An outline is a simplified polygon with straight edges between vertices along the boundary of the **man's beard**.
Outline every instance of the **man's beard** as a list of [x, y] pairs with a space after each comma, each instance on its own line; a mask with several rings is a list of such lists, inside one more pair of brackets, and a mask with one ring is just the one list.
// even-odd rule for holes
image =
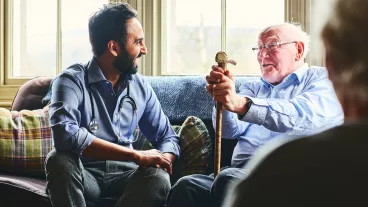
[[[134, 64], [134, 58], [130, 59], [130, 56], [125, 51], [121, 53], [120, 53], [113, 62], [114, 67], [121, 73], [119, 74], [133, 74], [137, 73], [138, 65]], [[141, 54], [137, 57], [137, 58], [141, 56]]]

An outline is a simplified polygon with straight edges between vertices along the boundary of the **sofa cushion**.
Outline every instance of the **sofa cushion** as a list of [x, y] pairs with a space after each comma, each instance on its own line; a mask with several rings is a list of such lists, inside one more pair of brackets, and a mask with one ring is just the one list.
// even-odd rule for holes
[[[211, 139], [208, 131], [205, 125], [202, 120], [193, 116], [189, 116], [184, 122], [181, 126], [177, 125], [173, 126], [174, 131], [178, 134], [179, 138], [179, 144], [181, 149], [180, 158], [174, 163], [173, 169], [172, 182], [174, 182], [181, 177], [186, 175], [195, 174], [209, 174], [209, 164], [212, 157], [212, 148]], [[138, 136], [138, 140], [133, 145], [135, 149], [146, 150], [153, 149], [153, 147], [150, 143], [139, 130], [134, 130], [134, 136]]]
[[5, 185], [16, 187], [28, 192], [31, 193], [39, 195], [39, 196], [47, 198], [48, 196], [45, 189], [46, 187], [46, 182], [44, 179], [34, 178], [27, 177], [14, 175], [4, 174], [0, 173], [0, 184]]
[[15, 111], [10, 111], [4, 108], [0, 108], [0, 171], [5, 172], [30, 176], [44, 176], [44, 161], [48, 153], [53, 147], [53, 142], [49, 123], [48, 110], [46, 109]]
[[20, 87], [15, 96], [13, 100], [12, 106], [11, 110], [16, 111], [25, 110], [23, 109], [31, 110], [40, 109], [47, 105], [47, 101], [46, 103], [42, 103], [42, 100], [48, 92], [52, 79], [51, 77], [38, 77], [28, 81]]
[[0, 206], [11, 206], [15, 207], [26, 206], [51, 207], [52, 206], [49, 198], [45, 190], [46, 182], [44, 179], [32, 178], [22, 176], [18, 176], [5, 174], [0, 173], [0, 190], [2, 198]]
[[182, 123], [187, 117], [191, 116], [195, 116], [201, 118], [202, 120], [207, 119], [211, 119], [211, 113], [214, 103], [210, 95], [208, 95], [205, 89], [206, 82], [204, 76], [172, 76], [168, 77], [164, 76], [156, 76], [152, 77], [145, 77], [152, 87], [156, 94], [159, 100], [165, 114], [171, 122], [178, 122]]
[[209, 166], [209, 161], [212, 157], [212, 149], [211, 138], [207, 129], [205, 125], [202, 120], [193, 116], [189, 116], [184, 122], [181, 127], [177, 127], [176, 129], [179, 136], [181, 151], [180, 158], [176, 164], [176, 170], [179, 177], [192, 174], [208, 174]]
[[[205, 76], [146, 76], [145, 79], [149, 82], [158, 98], [163, 110], [171, 122], [175, 122], [179, 121], [182, 123], [187, 117], [192, 116], [199, 117], [202, 121], [209, 120], [211, 121], [213, 108], [215, 103], [212, 97], [207, 92], [205, 88], [206, 84]], [[259, 77], [253, 77], [237, 76], [235, 79], [235, 87], [237, 92], [239, 92], [239, 87], [247, 81], [259, 79]]]

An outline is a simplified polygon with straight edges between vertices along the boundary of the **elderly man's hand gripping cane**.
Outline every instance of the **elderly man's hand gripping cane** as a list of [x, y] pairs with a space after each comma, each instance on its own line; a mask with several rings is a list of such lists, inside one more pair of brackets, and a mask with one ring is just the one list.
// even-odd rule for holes
[[[221, 158], [221, 148], [222, 128], [222, 105], [220, 102], [216, 102], [216, 120], [215, 139], [215, 143], [214, 164], [214, 174], [215, 178], [216, 176], [220, 171], [220, 167], [221, 163], [220, 164]], [[227, 63], [232, 63], [230, 64], [236, 65], [236, 62], [232, 60], [228, 60], [227, 54], [224, 52], [218, 52], [216, 55], [215, 60], [218, 64], [218, 67], [222, 68], [224, 72], [224, 74], [227, 70]]]

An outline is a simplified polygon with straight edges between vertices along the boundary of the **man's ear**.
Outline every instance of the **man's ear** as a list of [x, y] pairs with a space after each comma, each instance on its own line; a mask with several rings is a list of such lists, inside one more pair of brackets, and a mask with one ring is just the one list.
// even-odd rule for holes
[[297, 41], [296, 46], [297, 51], [296, 58], [295, 57], [296, 61], [298, 61], [302, 59], [304, 54], [304, 48], [305, 46], [303, 42], [298, 42]]
[[118, 56], [120, 48], [119, 44], [115, 41], [114, 40], [110, 40], [107, 45], [107, 48], [110, 53], [114, 56], [116, 56], [114, 57]]

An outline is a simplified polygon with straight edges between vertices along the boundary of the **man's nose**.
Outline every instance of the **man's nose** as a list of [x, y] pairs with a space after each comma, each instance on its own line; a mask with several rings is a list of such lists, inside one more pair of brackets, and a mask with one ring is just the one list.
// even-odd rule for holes
[[262, 48], [262, 50], [261, 48], [258, 54], [258, 58], [262, 58], [261, 59], [265, 57], [267, 54], [268, 56], [268, 52], [266, 48]]
[[140, 52], [143, 54], [147, 54], [148, 51], [146, 46], [145, 45], [144, 43], [143, 46], [141, 48]]

